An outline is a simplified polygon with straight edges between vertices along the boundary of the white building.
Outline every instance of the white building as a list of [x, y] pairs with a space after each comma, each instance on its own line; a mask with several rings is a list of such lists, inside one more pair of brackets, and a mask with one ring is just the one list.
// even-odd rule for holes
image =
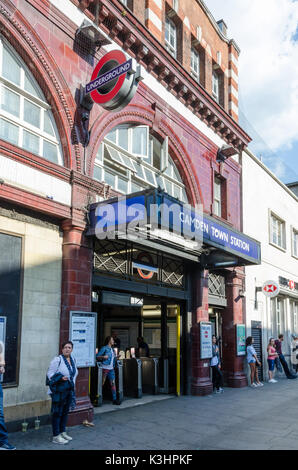
[[[267, 348], [270, 336], [276, 338], [280, 332], [284, 334], [283, 352], [288, 363], [290, 366], [290, 352], [291, 336], [294, 332], [298, 334], [298, 197], [271, 172], [268, 168], [248, 150], [242, 154], [243, 176], [243, 228], [244, 232], [260, 241], [261, 245], [262, 261], [261, 265], [246, 268], [246, 336], [254, 336], [257, 350], [262, 350], [263, 378], [268, 381]], [[280, 289], [279, 294], [271, 299], [265, 296], [260, 289], [267, 280], [278, 282]]]

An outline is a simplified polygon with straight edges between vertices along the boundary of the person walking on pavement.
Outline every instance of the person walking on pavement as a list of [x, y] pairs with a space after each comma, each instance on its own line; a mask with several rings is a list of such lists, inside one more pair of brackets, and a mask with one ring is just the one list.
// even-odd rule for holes
[[213, 335], [212, 338], [212, 356], [210, 364], [211, 365], [212, 373], [213, 391], [217, 390], [216, 391], [216, 393], [223, 393], [223, 376], [221, 370], [221, 366], [219, 352], [219, 348], [217, 344], [217, 339], [215, 335]]
[[113, 403], [115, 405], [119, 405], [122, 403], [117, 399], [115, 378], [115, 373], [114, 366], [115, 368], [116, 355], [113, 348], [114, 346], [114, 340], [112, 336], [108, 336], [104, 341], [104, 345], [99, 351], [96, 356], [97, 360], [103, 360], [103, 386], [107, 378], [108, 378], [111, 388]]
[[297, 376], [291, 373], [288, 366], [287, 362], [282, 352], [282, 343], [284, 339], [284, 335], [283, 334], [279, 334], [278, 339], [275, 340], [275, 344], [276, 350], [277, 351], [280, 362], [281, 363], [287, 378], [290, 379], [295, 379]]
[[1, 340], [0, 343], [0, 450], [14, 450], [17, 448], [16, 447], [10, 444], [8, 440], [8, 433], [4, 418], [3, 396], [2, 381], [3, 375], [5, 372], [5, 349], [4, 344]]
[[261, 362], [258, 360], [256, 352], [254, 346], [253, 348], [254, 339], [252, 336], [248, 336], [246, 340], [247, 361], [250, 367], [251, 387], [255, 387], [262, 386], [264, 385], [259, 381], [258, 375], [258, 371], [257, 366], [261, 366]]
[[270, 338], [269, 343], [267, 347], [268, 358], [267, 359], [268, 365], [269, 383], [277, 383], [277, 379], [276, 381], [273, 377], [274, 371], [275, 360], [278, 355], [276, 351], [274, 338]]
[[291, 361], [293, 368], [297, 374], [298, 370], [298, 338], [297, 334], [293, 334], [292, 337], [293, 339], [291, 343]]
[[52, 405], [51, 409], [52, 415], [52, 422], [53, 438], [52, 442], [58, 444], [66, 444], [73, 439], [66, 433], [66, 426], [69, 410], [75, 408], [75, 384], [78, 373], [78, 370], [74, 359], [71, 354], [73, 349], [73, 343], [69, 341], [62, 344], [62, 354], [56, 357], [51, 362], [47, 374], [47, 385], [49, 385], [49, 393], [52, 399]]

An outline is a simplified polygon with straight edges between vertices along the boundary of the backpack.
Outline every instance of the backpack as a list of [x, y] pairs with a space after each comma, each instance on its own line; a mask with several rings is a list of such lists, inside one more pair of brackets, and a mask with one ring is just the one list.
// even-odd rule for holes
[[[46, 374], [46, 383], [45, 381], [46, 386], [49, 386], [50, 384], [50, 379], [48, 378], [48, 374]], [[58, 357], [60, 358], [58, 366], [56, 372], [56, 374], [60, 366], [61, 362], [61, 355]]]

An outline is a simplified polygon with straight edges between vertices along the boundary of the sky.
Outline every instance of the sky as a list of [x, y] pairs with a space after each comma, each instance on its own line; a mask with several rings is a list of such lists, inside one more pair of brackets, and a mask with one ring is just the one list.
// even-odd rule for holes
[[284, 183], [298, 181], [298, 0], [203, 0], [217, 22], [223, 18], [228, 27], [227, 35], [229, 39], [234, 39], [238, 45], [241, 51], [239, 59], [239, 120], [241, 125], [253, 139], [249, 147], [269, 168]]

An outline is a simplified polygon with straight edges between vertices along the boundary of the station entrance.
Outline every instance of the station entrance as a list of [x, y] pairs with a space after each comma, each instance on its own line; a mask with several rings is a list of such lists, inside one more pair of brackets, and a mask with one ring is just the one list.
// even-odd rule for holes
[[[145, 395], [168, 394], [175, 394], [180, 395], [181, 385], [183, 378], [183, 368], [181, 360], [181, 353], [183, 346], [183, 336], [181, 316], [184, 308], [183, 302], [153, 296], [143, 297], [135, 297], [131, 294], [103, 291], [98, 293], [101, 301], [97, 303], [97, 351], [101, 348], [107, 336], [113, 336], [115, 342], [114, 349], [118, 357], [115, 367], [117, 398], [120, 402], [128, 398], [141, 398]], [[94, 406], [100, 406], [111, 402], [111, 392], [109, 383], [102, 384], [102, 365], [100, 360], [95, 367], [91, 369], [90, 380], [90, 399]], [[123, 304], [128, 297], [131, 305], [117, 305], [117, 301]]]

